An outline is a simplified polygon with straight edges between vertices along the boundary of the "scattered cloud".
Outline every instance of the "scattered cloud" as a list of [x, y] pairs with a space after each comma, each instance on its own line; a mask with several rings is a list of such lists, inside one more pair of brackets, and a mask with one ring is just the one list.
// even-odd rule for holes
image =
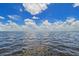
[[79, 7], [79, 3], [75, 3], [74, 2], [73, 7]]
[[39, 17], [33, 16], [32, 19], [39, 19]]
[[8, 18], [12, 20], [18, 20], [20, 17], [21, 16], [15, 15], [8, 15]]
[[79, 31], [79, 20], [78, 20], [74, 18], [70, 18], [72, 17], [68, 18], [67, 17], [66, 21], [59, 21], [51, 23], [47, 20], [43, 21], [40, 25], [37, 25], [34, 20], [30, 19], [26, 19], [24, 20], [25, 24], [23, 25], [19, 25], [14, 22], [10, 21], [12, 20], [8, 21], [8, 23], [4, 24], [0, 23], [0, 31], [20, 31], [33, 32], [38, 31], [42, 32], [47, 31]]
[[35, 15], [40, 13], [48, 8], [47, 4], [48, 5], [47, 3], [24, 3], [23, 5], [26, 11], [30, 12], [32, 15]]
[[5, 17], [1, 16], [0, 15], [0, 19], [5, 19]]

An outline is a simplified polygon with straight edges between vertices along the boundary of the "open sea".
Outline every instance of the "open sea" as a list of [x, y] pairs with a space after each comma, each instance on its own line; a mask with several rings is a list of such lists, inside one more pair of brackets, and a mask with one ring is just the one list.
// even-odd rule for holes
[[1, 31], [0, 34], [0, 56], [79, 56], [79, 32], [77, 31], [59, 31], [45, 32], [40, 32], [42, 33], [38, 32], [34, 32], [36, 33], [32, 32], [27, 33], [29, 32], [12, 31]]

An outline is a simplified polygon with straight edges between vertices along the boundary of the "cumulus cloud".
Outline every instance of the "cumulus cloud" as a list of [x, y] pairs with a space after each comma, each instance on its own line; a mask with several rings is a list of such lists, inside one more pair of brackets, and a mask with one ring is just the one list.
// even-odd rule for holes
[[25, 19], [25, 26], [26, 26], [32, 29], [37, 29], [38, 27], [38, 26], [33, 20], [29, 19]]
[[30, 12], [32, 15], [35, 15], [40, 13], [48, 8], [47, 5], [49, 4], [45, 3], [24, 3], [23, 5], [26, 11]]
[[75, 3], [74, 2], [73, 7], [79, 7], [79, 3]]
[[20, 31], [21, 27], [17, 24], [16, 23], [11, 21], [10, 19], [8, 22], [9, 23], [4, 24], [0, 22], [0, 31]]
[[74, 18], [70, 17], [71, 18], [67, 18], [66, 21], [60, 21], [54, 22], [52, 23], [47, 20], [43, 21], [40, 25], [37, 25], [35, 21], [31, 19], [25, 19], [24, 22], [25, 22], [24, 25], [19, 25], [14, 22], [10, 21], [12, 20], [8, 21], [8, 23], [4, 24], [0, 23], [0, 30], [3, 31], [20, 31], [33, 32], [38, 32], [36, 31], [40, 32], [44, 32], [47, 31], [45, 32], [52, 31], [79, 31], [79, 20], [78, 20]]
[[0, 19], [5, 19], [5, 17], [1, 16], [0, 15]]
[[49, 28], [51, 25], [50, 21], [49, 23], [48, 20], [46, 20], [42, 22], [41, 27], [47, 29], [45, 28]]

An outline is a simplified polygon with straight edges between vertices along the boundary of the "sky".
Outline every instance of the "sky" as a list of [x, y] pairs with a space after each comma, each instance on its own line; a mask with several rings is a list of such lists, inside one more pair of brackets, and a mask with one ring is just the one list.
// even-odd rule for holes
[[48, 31], [48, 29], [50, 29], [49, 31], [78, 31], [79, 29], [79, 4], [77, 3], [0, 3], [0, 31], [30, 31], [28, 30], [33, 31], [46, 31], [44, 30]]

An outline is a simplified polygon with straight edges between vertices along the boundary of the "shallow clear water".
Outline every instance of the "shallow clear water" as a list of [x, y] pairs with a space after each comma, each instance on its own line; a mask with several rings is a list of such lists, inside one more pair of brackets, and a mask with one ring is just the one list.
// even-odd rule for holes
[[26, 55], [30, 55], [34, 56], [41, 55], [39, 56], [43, 55], [41, 56], [45, 55], [49, 56], [47, 55], [53, 56], [51, 55], [60, 56], [70, 55], [68, 56], [72, 55], [76, 56], [78, 55], [79, 57], [79, 33], [78, 31], [68, 32], [70, 31], [63, 32], [65, 31], [51, 32], [45, 32], [37, 33], [31, 32], [33, 33], [29, 32], [31, 33], [23, 32], [13, 32], [15, 31], [11, 32], [3, 31], [4, 32], [0, 32], [0, 54], [1, 56], [5, 55], [9, 55], [7, 56], [12, 55], [16, 55], [14, 56], [23, 55], [21, 56]]

